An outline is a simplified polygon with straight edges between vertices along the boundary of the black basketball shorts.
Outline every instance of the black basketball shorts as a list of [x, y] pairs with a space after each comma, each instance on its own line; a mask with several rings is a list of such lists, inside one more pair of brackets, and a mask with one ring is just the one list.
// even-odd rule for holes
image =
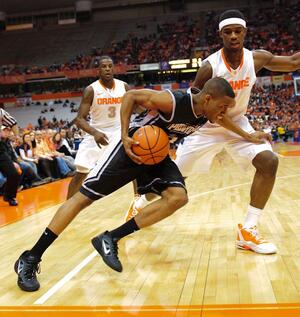
[[181, 187], [185, 189], [185, 182], [176, 164], [171, 159], [169, 156], [157, 165], [139, 165], [133, 162], [128, 156], [125, 151], [121, 141], [119, 140], [115, 145], [111, 144], [101, 157], [99, 159], [95, 167], [90, 172], [79, 191], [94, 201], [112, 193], [137, 178], [138, 184], [138, 191], [142, 194], [149, 192], [153, 192], [159, 194], [167, 188], [170, 187]]

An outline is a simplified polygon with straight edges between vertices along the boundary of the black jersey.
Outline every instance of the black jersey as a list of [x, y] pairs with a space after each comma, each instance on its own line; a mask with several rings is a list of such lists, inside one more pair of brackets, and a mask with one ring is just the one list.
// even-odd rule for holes
[[197, 117], [194, 111], [192, 97], [190, 92], [185, 92], [178, 90], [173, 91], [167, 90], [171, 95], [173, 99], [173, 110], [171, 116], [167, 119], [165, 114], [160, 112], [151, 110], [147, 110], [140, 114], [134, 118], [130, 125], [130, 132], [135, 130], [136, 128], [147, 125], [155, 125], [165, 130], [169, 137], [176, 141], [189, 135], [193, 133], [206, 123], [208, 119], [203, 116]]
[[[181, 187], [185, 189], [185, 182], [175, 162], [168, 155], [162, 162], [153, 165], [137, 164], [131, 160], [127, 154], [121, 141], [114, 138], [108, 147], [88, 176], [81, 187], [80, 192], [93, 200], [95, 200], [109, 194], [135, 179], [137, 180], [138, 190], [139, 194], [144, 194], [148, 192], [152, 192], [160, 194], [169, 187]], [[130, 126], [129, 135], [132, 135], [137, 128], [147, 125], [155, 125], [163, 128], [174, 141], [181, 139], [195, 131], [204, 124], [208, 120], [203, 116], [197, 117], [193, 110], [192, 97], [190, 92], [185, 93], [181, 91], [169, 91], [173, 99], [173, 110], [168, 119], [165, 114], [155, 111], [146, 111], [132, 119]]]

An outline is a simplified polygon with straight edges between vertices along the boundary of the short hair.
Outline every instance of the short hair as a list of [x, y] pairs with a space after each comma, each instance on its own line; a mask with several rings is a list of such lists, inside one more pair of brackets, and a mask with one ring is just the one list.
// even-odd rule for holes
[[111, 60], [113, 63], [113, 60], [110, 56], [106, 55], [102, 55], [104, 56], [100, 56], [98, 62], [99, 60], [99, 66], [103, 61], [104, 60], [108, 59]]
[[246, 21], [245, 16], [244, 17], [243, 13], [238, 10], [228, 10], [224, 11], [220, 16], [219, 19], [219, 23], [224, 20], [230, 18], [240, 18]]
[[219, 77], [215, 77], [208, 80], [205, 84], [202, 91], [214, 97], [227, 96], [233, 98], [235, 98], [235, 94], [231, 86], [228, 81], [223, 78]]

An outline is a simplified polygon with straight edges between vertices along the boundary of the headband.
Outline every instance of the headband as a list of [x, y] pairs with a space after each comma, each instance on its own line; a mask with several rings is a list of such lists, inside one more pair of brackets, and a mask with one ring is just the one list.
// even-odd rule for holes
[[228, 25], [234, 24], [238, 24], [244, 26], [242, 27], [246, 28], [246, 21], [241, 18], [229, 18], [222, 20], [219, 24], [219, 30], [220, 32], [222, 28]]

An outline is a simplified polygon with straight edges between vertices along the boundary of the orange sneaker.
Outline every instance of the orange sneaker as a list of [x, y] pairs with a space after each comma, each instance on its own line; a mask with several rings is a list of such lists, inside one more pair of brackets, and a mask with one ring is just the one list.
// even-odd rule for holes
[[243, 249], [246, 250], [251, 250], [257, 253], [266, 254], [272, 254], [277, 252], [277, 249], [275, 245], [265, 240], [260, 237], [259, 236], [258, 230], [256, 226], [254, 226], [250, 228], [245, 228], [240, 224], [238, 224], [237, 240], [236, 242], [237, 248]]
[[137, 215], [141, 210], [141, 208], [137, 208], [135, 205], [138, 199], [140, 199], [141, 196], [140, 195], [136, 195], [134, 199], [131, 203], [130, 206], [125, 215], [125, 222], [129, 221], [131, 219]]

